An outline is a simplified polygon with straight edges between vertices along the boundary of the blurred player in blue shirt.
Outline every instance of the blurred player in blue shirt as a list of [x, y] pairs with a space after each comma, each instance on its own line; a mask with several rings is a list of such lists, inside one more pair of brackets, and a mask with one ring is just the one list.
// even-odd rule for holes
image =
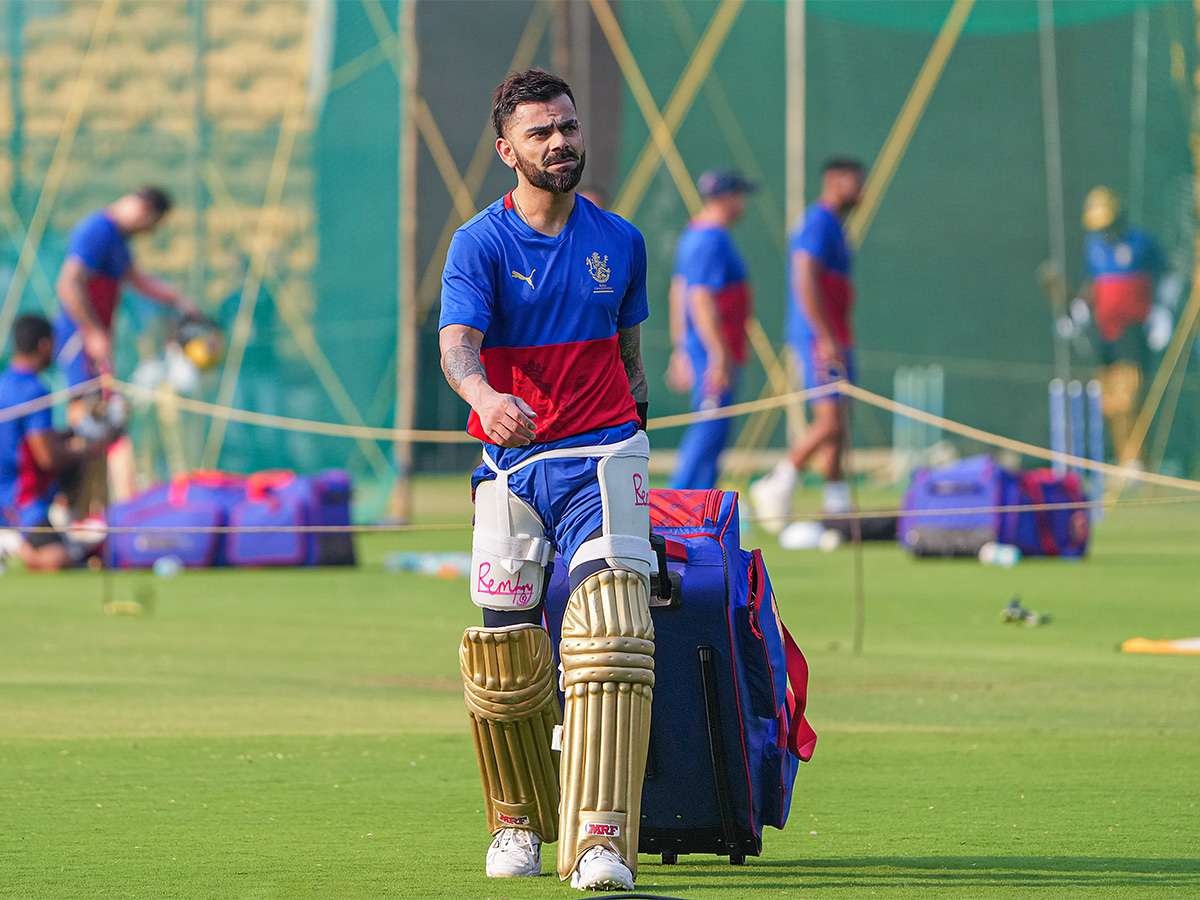
[[135, 263], [129, 244], [130, 238], [156, 229], [172, 206], [169, 196], [159, 188], [145, 187], [81, 218], [69, 235], [67, 255], [55, 284], [60, 306], [54, 321], [55, 361], [72, 388], [111, 368], [113, 347], [112, 329], [121, 297], [122, 287], [127, 284], [144, 297], [175, 308], [183, 315], [197, 315], [193, 302], [174, 286], [145, 272]]
[[[729, 231], [746, 214], [746, 196], [758, 188], [736, 171], [714, 170], [703, 173], [697, 184], [705, 206], [688, 224], [677, 243], [670, 292], [671, 335], [674, 347], [668, 371], [668, 384], [676, 391], [690, 391], [693, 412], [730, 405], [735, 394], [740, 370], [747, 357], [745, 323], [753, 311], [753, 295], [746, 276], [746, 267]], [[675, 489], [710, 489], [716, 484], [719, 458], [729, 435], [730, 418], [694, 422], [681, 440], [671, 486]]]
[[[54, 431], [51, 408], [43, 400], [50, 393], [38, 375], [50, 365], [54, 353], [51, 323], [40, 316], [28, 315], [18, 318], [13, 327], [14, 353], [10, 364], [0, 375], [0, 554], [18, 555], [31, 571], [55, 571], [83, 557], [60, 533], [47, 531], [25, 532], [21, 529], [48, 528], [50, 506], [58, 492], [74, 490], [82, 483], [82, 466], [103, 453], [103, 442], [87, 443]], [[21, 407], [20, 414], [3, 413]]]
[[[824, 164], [821, 193], [789, 238], [789, 301], [786, 322], [786, 337], [808, 390], [844, 379], [854, 381], [856, 370], [852, 313], [855, 297], [852, 279], [852, 256], [842, 223], [859, 201], [864, 183], [863, 165], [854, 159], [836, 158]], [[846, 407], [841, 397], [833, 393], [810, 402], [813, 420], [772, 473], [751, 485], [751, 499], [764, 528], [779, 532], [791, 510], [791, 498], [799, 470], [814, 458], [826, 481], [823, 504], [825, 512], [835, 515], [849, 510], [849, 494], [843, 478], [842, 462], [846, 432]]]

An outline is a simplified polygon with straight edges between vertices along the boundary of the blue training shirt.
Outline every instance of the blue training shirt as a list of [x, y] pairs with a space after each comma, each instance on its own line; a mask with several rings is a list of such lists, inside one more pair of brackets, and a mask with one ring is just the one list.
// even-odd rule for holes
[[[733, 363], [742, 364], [747, 359], [745, 324], [749, 309], [749, 290], [745, 264], [728, 230], [715, 224], [690, 222], [676, 243], [674, 275], [683, 278], [687, 288], [701, 286], [713, 291], [721, 329]], [[686, 323], [687, 327], [686, 344], [688, 355], [695, 360], [705, 359], [707, 354], [694, 324], [689, 303], [685, 297]]]
[[[28, 442], [30, 436], [53, 430], [52, 411], [47, 407], [0, 422], [0, 525], [34, 527], [44, 521], [55, 490], [57, 473], [40, 469], [30, 452]], [[50, 393], [34, 370], [12, 364], [0, 374], [0, 411], [45, 397]]]
[[793, 261], [796, 253], [805, 253], [821, 263], [822, 271], [819, 282], [822, 296], [823, 311], [838, 342], [847, 347], [852, 346], [854, 337], [851, 315], [854, 302], [854, 287], [851, 279], [853, 258], [840, 218], [829, 208], [818, 202], [809, 207], [802, 222], [789, 235], [787, 283], [789, 300], [786, 321], [787, 340], [796, 347], [805, 348], [815, 333], [803, 305], [803, 297], [797, 296], [792, 271]]
[[[493, 446], [489, 453], [498, 464], [506, 468], [530, 453], [556, 446], [611, 442], [632, 435], [638, 419], [618, 345], [617, 330], [640, 324], [648, 315], [645, 242], [630, 223], [578, 196], [565, 228], [554, 238], [533, 230], [518, 216], [510, 192], [463, 225], [452, 238], [442, 281], [442, 307], [439, 326], [464, 325], [483, 331], [481, 358], [491, 387], [522, 398], [536, 413], [537, 440], [527, 447], [505, 450]], [[486, 443], [490, 442], [473, 410], [468, 420], [468, 432]]]

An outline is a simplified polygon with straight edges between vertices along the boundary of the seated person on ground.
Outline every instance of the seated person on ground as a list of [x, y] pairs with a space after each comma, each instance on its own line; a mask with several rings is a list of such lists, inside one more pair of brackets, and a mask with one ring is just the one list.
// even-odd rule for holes
[[[50, 393], [38, 375], [52, 363], [54, 346], [51, 324], [39, 315], [20, 316], [13, 328], [14, 352], [9, 366], [0, 375], [0, 554], [18, 556], [31, 571], [54, 571], [83, 560], [88, 551], [56, 531], [47, 531], [51, 504], [60, 491], [68, 495], [80, 485], [87, 464], [100, 458], [104, 450], [104, 441], [86, 441], [53, 429], [51, 407], [36, 403]], [[28, 405], [32, 407], [13, 416], [11, 409]]]

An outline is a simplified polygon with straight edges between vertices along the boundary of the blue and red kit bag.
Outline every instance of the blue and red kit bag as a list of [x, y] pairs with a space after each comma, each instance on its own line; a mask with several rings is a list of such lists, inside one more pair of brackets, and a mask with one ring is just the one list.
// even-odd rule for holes
[[[761, 853], [763, 825], [785, 826], [798, 764], [811, 758], [817, 737], [805, 718], [808, 672], [804, 657], [782, 623], [760, 551], [740, 548], [736, 492], [713, 490], [657, 490], [650, 493], [653, 534], [665, 540], [667, 566], [674, 584], [669, 601], [651, 598], [655, 632], [655, 681], [647, 769], [643, 789], [639, 852], [661, 854], [665, 864], [677, 861], [678, 854], [709, 853], [728, 856], [735, 865]], [[566, 567], [558, 561], [546, 598], [547, 623], [553, 639], [559, 634], [569, 592]]]

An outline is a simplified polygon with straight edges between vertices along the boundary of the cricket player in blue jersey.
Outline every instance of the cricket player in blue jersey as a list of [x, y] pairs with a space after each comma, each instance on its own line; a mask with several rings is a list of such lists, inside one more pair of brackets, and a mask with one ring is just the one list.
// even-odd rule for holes
[[[634, 226], [575, 194], [587, 159], [582, 128], [568, 84], [546, 71], [534, 69], [509, 76], [493, 93], [497, 153], [516, 176], [516, 187], [455, 232], [443, 274], [440, 343], [445, 378], [471, 407], [467, 431], [484, 442], [482, 464], [473, 477], [475, 504], [471, 597], [482, 608], [483, 626], [466, 630], [460, 648], [460, 661], [492, 840], [485, 869], [493, 877], [533, 876], [541, 873], [540, 844], [558, 839], [558, 874], [579, 889], [631, 890], [636, 870], [641, 789], [648, 745], [654, 648], [648, 582], [654, 565], [649, 539], [647, 388], [640, 353], [640, 324], [647, 316], [645, 243]], [[565, 706], [561, 720], [556, 691], [559, 679], [542, 613], [549, 566], [556, 549], [567, 563], [572, 593], [564, 615], [560, 647]]]
[[27, 315], [15, 320], [12, 332], [14, 350], [10, 364], [0, 375], [0, 555], [18, 556], [30, 571], [55, 571], [83, 559], [87, 551], [57, 531], [50, 531], [49, 509], [59, 491], [73, 492], [84, 480], [83, 466], [96, 461], [104, 451], [105, 441], [85, 441], [65, 435], [54, 428], [48, 390], [39, 376], [53, 361], [54, 340], [51, 324], [41, 316]]
[[[859, 201], [864, 183], [864, 167], [854, 159], [836, 158], [827, 162], [823, 169], [821, 194], [789, 236], [787, 341], [807, 389], [828, 385], [844, 378], [852, 382], [856, 379], [855, 334], [853, 324], [855, 293], [852, 279], [853, 257], [844, 229], [844, 220]], [[849, 511], [850, 499], [842, 468], [847, 430], [845, 399], [835, 393], [810, 401], [813, 420], [771, 474], [751, 484], [750, 497], [763, 526], [778, 533], [790, 515], [792, 495], [799, 471], [811, 460], [826, 478], [823, 503], [825, 513], [835, 515]], [[789, 527], [793, 533], [811, 528], [811, 523], [798, 522]], [[800, 546], [800, 541], [783, 540], [785, 546]]]
[[[733, 402], [741, 369], [747, 358], [745, 322], [753, 310], [753, 298], [743, 260], [729, 231], [744, 216], [747, 196], [758, 188], [734, 170], [712, 170], [702, 174], [697, 185], [704, 204], [700, 212], [690, 221], [677, 242], [670, 297], [673, 352], [668, 371], [668, 383], [673, 389], [690, 391], [692, 411], [720, 408]], [[731, 419], [725, 418], [693, 422], [681, 439], [671, 486], [675, 489], [708, 489], [715, 486], [720, 455], [728, 438]]]

